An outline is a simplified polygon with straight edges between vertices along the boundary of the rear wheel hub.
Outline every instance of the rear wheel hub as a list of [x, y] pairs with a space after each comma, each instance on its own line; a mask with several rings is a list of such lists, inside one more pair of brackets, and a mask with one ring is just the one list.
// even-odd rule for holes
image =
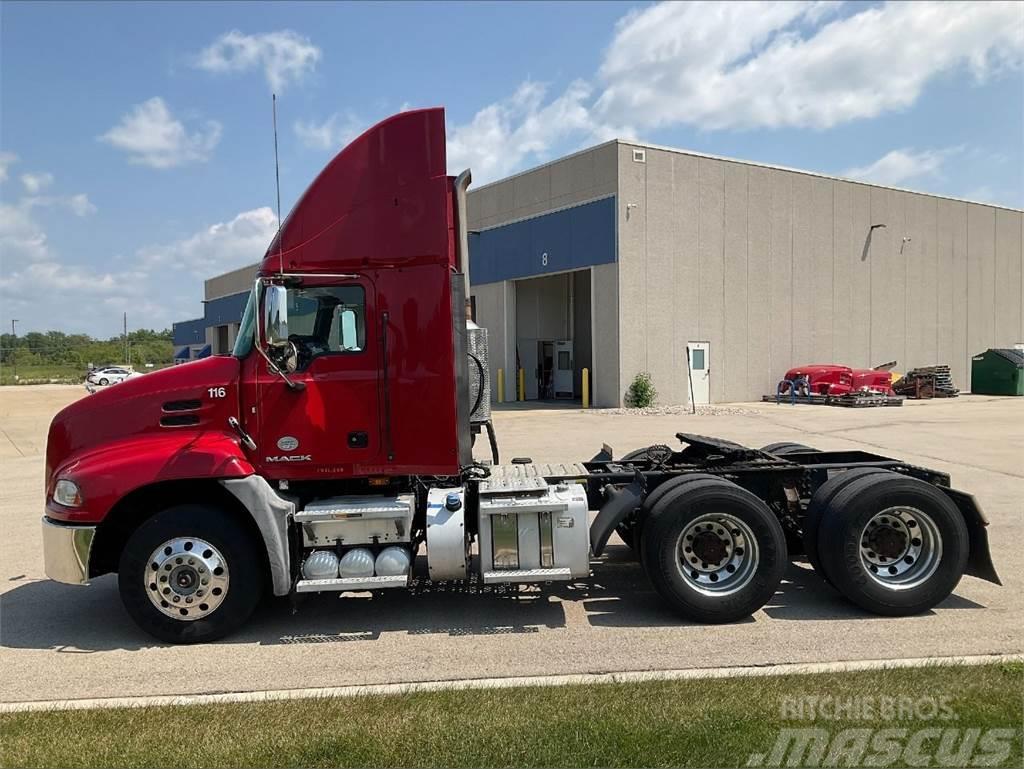
[[688, 586], [706, 595], [724, 596], [734, 593], [746, 586], [754, 576], [759, 562], [759, 553], [756, 539], [748, 524], [738, 517], [727, 513], [710, 513], [698, 517], [685, 526], [677, 543], [678, 569]]

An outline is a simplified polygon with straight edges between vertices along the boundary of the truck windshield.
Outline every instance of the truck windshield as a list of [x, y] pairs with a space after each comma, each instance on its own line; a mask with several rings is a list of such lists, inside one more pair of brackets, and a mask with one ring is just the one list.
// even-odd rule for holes
[[233, 356], [240, 358], [247, 356], [253, 347], [256, 309], [256, 292], [254, 288], [250, 294], [240, 324], [233, 350]]

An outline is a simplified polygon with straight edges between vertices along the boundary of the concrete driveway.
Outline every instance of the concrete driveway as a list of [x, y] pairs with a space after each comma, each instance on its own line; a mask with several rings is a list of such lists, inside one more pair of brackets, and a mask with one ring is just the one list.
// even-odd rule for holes
[[39, 520], [42, 510], [43, 453], [47, 423], [55, 410], [83, 394], [82, 388], [53, 386], [0, 389], [0, 455], [4, 470], [0, 562], [0, 701], [15, 701], [165, 694], [183, 694], [469, 678], [1022, 652], [1024, 619], [1024, 400], [965, 396], [955, 400], [909, 403], [899, 409], [858, 409], [750, 404], [714, 415], [635, 416], [571, 410], [513, 408], [497, 412], [495, 420], [504, 459], [527, 454], [540, 462], [589, 458], [605, 441], [621, 452], [655, 442], [673, 443], [675, 431], [717, 435], [754, 446], [790, 439], [826, 449], [857, 448], [876, 451], [950, 473], [955, 486], [975, 494], [991, 522], [992, 553], [1004, 587], [966, 577], [947, 602], [926, 615], [900, 619], [880, 618], [855, 609], [804, 566], [792, 566], [776, 597], [750, 621], [714, 627], [687, 624], [665, 610], [626, 548], [616, 541], [594, 564], [591, 580], [526, 592], [468, 586], [419, 586], [374, 597], [311, 597], [293, 609], [287, 600], [269, 601], [239, 634], [214, 645], [186, 647], [164, 646], [137, 630], [119, 603], [115, 577], [107, 576], [82, 589], [43, 580]]

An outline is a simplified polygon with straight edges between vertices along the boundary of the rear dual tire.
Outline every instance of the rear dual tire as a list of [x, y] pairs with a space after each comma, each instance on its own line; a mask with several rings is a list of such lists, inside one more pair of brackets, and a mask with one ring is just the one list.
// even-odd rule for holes
[[913, 615], [929, 610], [949, 596], [957, 585], [965, 569], [969, 551], [969, 536], [962, 514], [949, 497], [932, 484], [891, 471], [877, 470], [849, 478], [845, 484], [838, 484], [822, 512], [817, 537], [817, 568], [848, 600], [873, 613], [891, 616]]
[[[764, 503], [748, 491], [724, 479], [702, 475], [698, 477], [682, 478], [654, 499], [645, 517], [640, 542], [644, 567], [656, 590], [679, 615], [696, 622], [716, 624], [736, 621], [748, 617], [762, 607], [775, 594], [788, 560], [784, 534], [775, 516]], [[665, 484], [653, 493], [652, 497], [664, 488]]]

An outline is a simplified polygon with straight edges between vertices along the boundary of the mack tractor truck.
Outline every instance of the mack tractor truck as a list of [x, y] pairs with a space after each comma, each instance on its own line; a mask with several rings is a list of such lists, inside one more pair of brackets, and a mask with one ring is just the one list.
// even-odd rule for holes
[[[114, 572], [127, 613], [147, 632], [166, 642], [191, 643], [214, 640], [240, 628], [263, 597], [407, 589], [413, 580], [524, 584], [587, 580], [613, 533], [633, 550], [652, 586], [684, 622], [725, 623], [748, 617], [772, 598], [791, 558], [804, 557], [833, 588], [866, 610], [887, 616], [920, 613], [944, 601], [964, 574], [999, 583], [989, 555], [985, 519], [971, 495], [952, 489], [947, 474], [861, 451], [824, 451], [785, 442], [756, 449], [711, 437], [678, 432], [678, 445], [651, 444], [616, 458], [606, 444], [594, 458], [547, 465], [520, 458], [501, 465], [491, 424], [486, 333], [468, 318], [469, 274], [466, 199], [471, 174], [447, 175], [444, 112], [437, 108], [400, 113], [367, 130], [328, 163], [287, 216], [262, 260], [233, 351], [126, 381], [71, 404], [52, 419], [46, 448], [44, 539], [45, 573], [54, 580], [77, 585]], [[474, 461], [473, 442], [486, 431], [491, 458]]]

